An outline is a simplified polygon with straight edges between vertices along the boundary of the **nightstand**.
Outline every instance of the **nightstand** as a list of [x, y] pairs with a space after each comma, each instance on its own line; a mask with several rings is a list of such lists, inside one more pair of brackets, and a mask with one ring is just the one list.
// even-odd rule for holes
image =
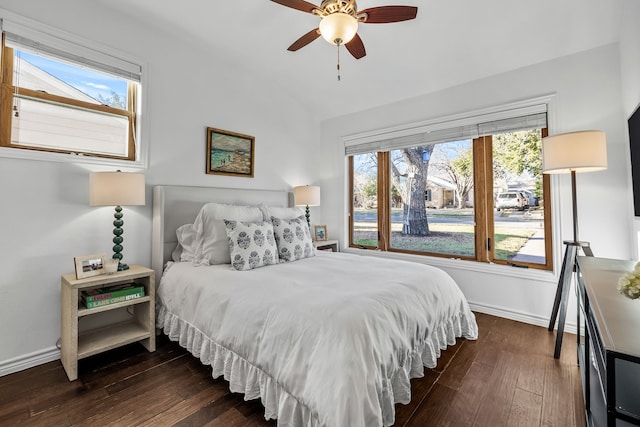
[[[137, 265], [132, 265], [128, 270], [81, 279], [77, 279], [74, 273], [61, 276], [61, 360], [70, 382], [78, 378], [78, 360], [131, 343], [139, 341], [150, 353], [156, 350], [155, 333], [155, 275], [153, 270]], [[79, 291], [135, 282], [145, 287], [145, 296], [137, 299], [111, 304], [89, 309], [82, 304]], [[112, 310], [120, 309], [128, 306], [133, 312], [131, 319], [121, 322], [90, 330], [79, 332], [78, 323], [80, 318]]]
[[325, 240], [323, 241], [314, 241], [313, 243], [317, 250], [330, 250], [334, 252], [339, 252], [339, 241], [337, 240]]

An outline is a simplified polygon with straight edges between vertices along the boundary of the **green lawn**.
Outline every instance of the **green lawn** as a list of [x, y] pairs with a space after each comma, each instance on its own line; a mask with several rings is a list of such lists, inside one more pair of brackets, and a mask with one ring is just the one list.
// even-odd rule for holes
[[[430, 224], [430, 236], [405, 236], [401, 234], [402, 224], [392, 223], [391, 247], [397, 249], [403, 249], [424, 252], [447, 254], [455, 256], [475, 256], [474, 230], [472, 224], [446, 224], [438, 223]], [[536, 231], [525, 228], [507, 228], [503, 229], [497, 228], [495, 232], [495, 255], [496, 259], [508, 260], [517, 254], [520, 249]], [[377, 232], [375, 223], [365, 222], [354, 223], [354, 230], [355, 244], [366, 246], [377, 246], [376, 238]]]

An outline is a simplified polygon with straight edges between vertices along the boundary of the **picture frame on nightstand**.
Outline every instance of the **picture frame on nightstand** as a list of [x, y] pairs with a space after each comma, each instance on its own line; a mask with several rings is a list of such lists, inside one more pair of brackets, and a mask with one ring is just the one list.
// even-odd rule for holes
[[105, 264], [106, 253], [101, 253], [95, 254], [74, 257], [74, 263], [76, 279], [81, 279], [101, 275], [106, 273]]
[[326, 225], [314, 225], [314, 237], [316, 241], [326, 241], [328, 237], [327, 236], [327, 229]]

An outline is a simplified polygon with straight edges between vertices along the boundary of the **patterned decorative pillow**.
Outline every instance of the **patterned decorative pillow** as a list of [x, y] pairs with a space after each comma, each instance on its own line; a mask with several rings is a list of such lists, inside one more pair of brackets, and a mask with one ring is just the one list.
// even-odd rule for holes
[[224, 219], [225, 223], [232, 268], [239, 271], [249, 270], [269, 265], [278, 263], [278, 259], [277, 246], [275, 242], [273, 227], [269, 222], [247, 222]]
[[290, 262], [314, 256], [315, 250], [308, 225], [304, 216], [287, 220], [271, 216], [280, 262]]

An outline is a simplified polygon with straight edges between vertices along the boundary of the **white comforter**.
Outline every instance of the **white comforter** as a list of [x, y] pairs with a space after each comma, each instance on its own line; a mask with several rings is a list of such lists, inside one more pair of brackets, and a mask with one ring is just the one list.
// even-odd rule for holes
[[229, 265], [194, 267], [189, 263], [173, 263], [165, 270], [158, 291], [158, 326], [206, 364], [212, 365], [214, 378], [224, 374], [232, 391], [245, 393], [245, 399], [261, 398], [267, 419], [277, 417], [280, 426], [370, 427], [394, 424], [394, 402], [408, 403], [410, 399], [410, 378], [423, 376], [423, 366], [434, 367], [441, 350], [454, 343], [456, 337], [477, 338], [477, 324], [463, 295], [451, 277], [441, 270], [421, 264], [339, 253], [319, 252], [316, 257], [242, 272], [231, 270]]

